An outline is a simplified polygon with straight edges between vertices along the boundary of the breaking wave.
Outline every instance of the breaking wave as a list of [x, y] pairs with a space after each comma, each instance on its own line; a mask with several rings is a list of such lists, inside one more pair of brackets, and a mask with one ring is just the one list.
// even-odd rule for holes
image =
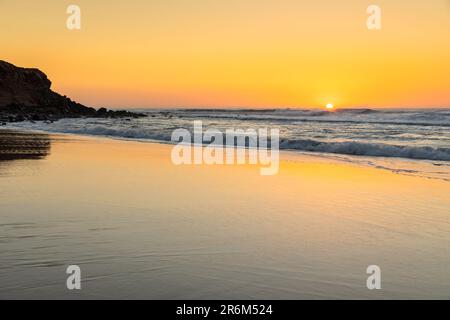
[[223, 132], [227, 129], [276, 128], [280, 129], [280, 149], [336, 154], [377, 157], [391, 157], [440, 161], [450, 161], [450, 109], [424, 110], [397, 110], [345, 109], [332, 112], [319, 110], [279, 109], [260, 110], [244, 109], [183, 109], [161, 110], [149, 109], [141, 111], [147, 113], [148, 117], [136, 119], [63, 119], [53, 123], [27, 122], [11, 124], [7, 126], [30, 130], [38, 130], [47, 132], [102, 136], [124, 139], [170, 142], [173, 130], [181, 128], [192, 130], [193, 120], [202, 120], [205, 129], [214, 128]]
[[404, 146], [357, 142], [350, 141], [346, 142], [323, 142], [312, 140], [282, 140], [280, 143], [280, 149], [285, 149], [306, 151], [315, 152], [329, 153], [353, 155], [364, 156], [391, 157], [431, 160], [450, 161], [450, 148], [436, 148], [425, 146], [426, 147]]

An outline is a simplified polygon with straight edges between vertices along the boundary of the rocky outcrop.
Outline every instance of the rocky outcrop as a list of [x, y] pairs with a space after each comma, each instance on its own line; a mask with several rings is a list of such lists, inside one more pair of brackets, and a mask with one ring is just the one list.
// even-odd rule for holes
[[12, 122], [28, 120], [55, 120], [63, 118], [92, 117], [140, 117], [145, 115], [124, 111], [114, 111], [103, 108], [97, 110], [93, 108], [85, 106], [74, 101], [51, 90], [51, 82], [43, 72], [37, 69], [17, 67], [7, 62], [0, 60], [0, 122]]

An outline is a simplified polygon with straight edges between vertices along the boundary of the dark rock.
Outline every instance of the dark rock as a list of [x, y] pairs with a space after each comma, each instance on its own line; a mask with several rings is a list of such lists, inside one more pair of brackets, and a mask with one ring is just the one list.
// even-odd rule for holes
[[38, 114], [34, 114], [31, 116], [31, 120], [36, 121], [45, 120], [45, 116], [43, 114], [42, 116]]
[[51, 82], [43, 72], [37, 69], [21, 68], [0, 60], [0, 117], [1, 121], [16, 122], [28, 120], [39, 121], [55, 120], [63, 118], [94, 117], [143, 117], [146, 115], [125, 111], [113, 111], [102, 108], [97, 111], [93, 108], [85, 106], [74, 101], [51, 90]]
[[25, 116], [21, 114], [17, 114], [19, 115], [16, 115], [13, 122], [21, 122], [26, 120]]
[[96, 115], [98, 116], [102, 116], [107, 114], [108, 110], [105, 108], [99, 108], [101, 109], [97, 110]]

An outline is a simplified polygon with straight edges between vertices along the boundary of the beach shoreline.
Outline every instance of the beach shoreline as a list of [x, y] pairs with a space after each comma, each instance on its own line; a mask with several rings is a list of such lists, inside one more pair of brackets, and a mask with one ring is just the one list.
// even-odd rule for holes
[[[64, 135], [36, 134], [33, 141], [48, 141], [45, 154], [37, 159], [22, 158], [0, 161], [0, 227], [2, 236], [0, 240], [0, 297], [8, 299], [64, 298], [69, 299], [87, 298], [194, 299], [286, 299], [410, 299], [448, 298], [449, 287], [448, 216], [450, 184], [446, 181], [396, 174], [389, 171], [314, 156], [282, 152], [279, 175], [267, 177], [259, 175], [259, 167], [249, 165], [175, 166], [170, 159], [171, 145], [123, 141], [106, 138]], [[65, 267], [75, 264], [82, 268], [83, 288], [78, 294], [67, 290]], [[380, 265], [383, 273], [383, 290], [375, 292], [366, 288], [366, 267], [375, 264]]]
[[[444, 161], [436, 161], [421, 159], [410, 159], [395, 157], [364, 156], [319, 152], [306, 151], [291, 149], [279, 149], [280, 159], [288, 161], [300, 161], [303, 159], [307, 159], [318, 162], [327, 162], [338, 163], [344, 165], [368, 167], [383, 170], [389, 171], [393, 173], [411, 176], [419, 176], [425, 178], [446, 181], [450, 181], [450, 162]], [[60, 137], [64, 137], [68, 139], [81, 140], [85, 139], [90, 140], [127, 142], [132, 143], [155, 145], [165, 145], [171, 147], [175, 146], [176, 142], [144, 138], [146, 139], [141, 139], [102, 135], [55, 132], [38, 129], [18, 128], [0, 128], [0, 137], [6, 133], [14, 133], [34, 136], [38, 135], [47, 136], [54, 139]]]

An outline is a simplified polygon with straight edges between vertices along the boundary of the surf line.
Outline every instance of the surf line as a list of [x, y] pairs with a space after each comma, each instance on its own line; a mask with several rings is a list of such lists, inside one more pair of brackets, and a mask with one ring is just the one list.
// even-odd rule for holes
[[279, 169], [279, 129], [273, 128], [259, 128], [258, 130], [251, 128], [246, 130], [230, 128], [225, 130], [225, 133], [218, 129], [214, 128], [208, 128], [205, 132], [203, 129], [203, 124], [201, 120], [197, 120], [193, 122], [193, 135], [189, 130], [182, 128], [177, 129], [172, 132], [171, 141], [176, 144], [173, 148], [171, 154], [172, 162], [176, 165], [199, 165], [203, 164], [210, 165], [218, 164], [236, 165], [248, 164], [261, 166], [260, 171], [260, 175], [274, 175], [278, 173]]

